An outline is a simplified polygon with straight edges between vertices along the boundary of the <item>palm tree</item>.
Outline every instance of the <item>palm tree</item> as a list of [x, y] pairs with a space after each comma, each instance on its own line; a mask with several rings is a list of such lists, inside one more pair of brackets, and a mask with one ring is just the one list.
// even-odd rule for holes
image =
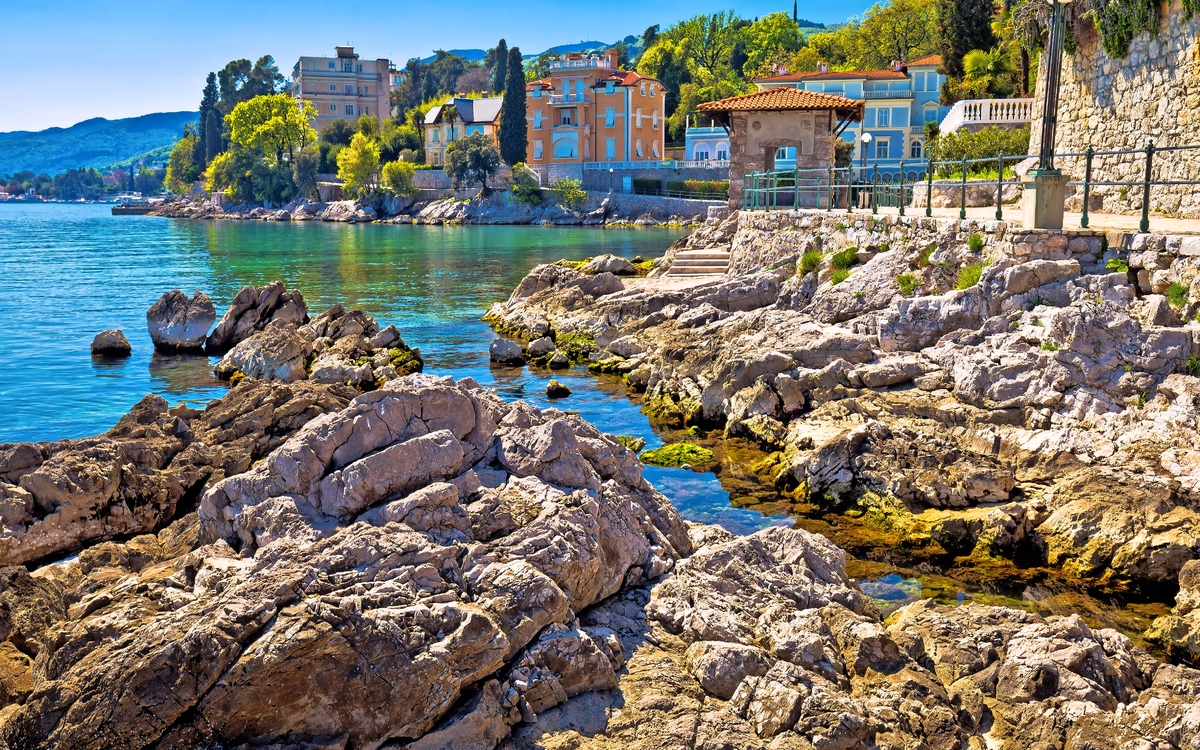
[[1011, 79], [1012, 69], [1011, 62], [1007, 49], [994, 47], [987, 51], [973, 50], [964, 56], [963, 63], [965, 82], [969, 88], [986, 92], [989, 96], [995, 96], [1006, 88], [1011, 89]]

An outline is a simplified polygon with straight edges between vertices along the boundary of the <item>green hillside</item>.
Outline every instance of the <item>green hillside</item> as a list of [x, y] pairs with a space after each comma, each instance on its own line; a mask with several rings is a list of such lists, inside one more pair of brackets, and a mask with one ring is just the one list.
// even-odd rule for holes
[[182, 133], [185, 123], [197, 121], [197, 112], [154, 113], [153, 114], [118, 120], [96, 118], [84, 121], [68, 128], [52, 128], [37, 132], [23, 131], [0, 133], [0, 175], [9, 175], [25, 170], [53, 175], [72, 168], [85, 167], [101, 168], [129, 162], [150, 153], [165, 154]]

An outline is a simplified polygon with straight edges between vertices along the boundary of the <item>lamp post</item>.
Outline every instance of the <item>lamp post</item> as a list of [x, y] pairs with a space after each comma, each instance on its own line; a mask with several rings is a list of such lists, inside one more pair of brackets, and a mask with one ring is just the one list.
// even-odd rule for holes
[[860, 177], [860, 182], [865, 181], [865, 172], [868, 146], [873, 139], [872, 135], [868, 132], [863, 132], [861, 136]]
[[1072, 0], [1049, 0], [1051, 7], [1050, 32], [1043, 69], [1044, 80], [1040, 146], [1037, 166], [1029, 171], [1024, 183], [1024, 223], [1027, 228], [1050, 229], [1061, 229], [1063, 225], [1066, 177], [1054, 165], [1054, 153], [1056, 138], [1062, 64], [1064, 51], [1066, 10]]

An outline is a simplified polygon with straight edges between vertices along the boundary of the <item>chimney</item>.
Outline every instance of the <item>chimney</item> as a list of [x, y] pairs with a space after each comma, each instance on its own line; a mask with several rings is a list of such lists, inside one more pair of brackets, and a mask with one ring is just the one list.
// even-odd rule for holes
[[820, 73], [824, 74], [828, 73], [828, 62], [820, 62]]

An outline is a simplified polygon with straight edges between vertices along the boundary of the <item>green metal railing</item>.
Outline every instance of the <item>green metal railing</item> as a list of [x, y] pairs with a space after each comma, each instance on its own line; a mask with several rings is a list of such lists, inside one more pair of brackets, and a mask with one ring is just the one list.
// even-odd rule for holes
[[[968, 191], [972, 186], [994, 187], [995, 219], [1004, 219], [1004, 186], [1019, 184], [1015, 176], [1005, 176], [1005, 170], [1030, 156], [998, 153], [995, 157], [949, 161], [900, 162], [899, 170], [880, 168], [878, 164], [824, 169], [798, 169], [746, 174], [743, 181], [742, 208], [746, 210], [790, 210], [812, 208], [829, 211], [842, 210], [851, 213], [857, 208], [875, 213], [881, 208], [897, 208], [902, 216], [912, 207], [916, 184], [925, 183], [924, 216], [932, 216], [932, 202], [935, 174], [954, 174], [957, 184], [959, 219], [967, 219]], [[1200, 145], [1157, 147], [1151, 141], [1144, 149], [1097, 151], [1090, 147], [1084, 153], [1055, 153], [1055, 160], [1081, 159], [1083, 163], [1070, 172], [1083, 174], [1083, 179], [1069, 181], [1067, 185], [1082, 189], [1081, 229], [1090, 226], [1089, 203], [1094, 187], [1113, 187], [1141, 190], [1141, 233], [1149, 232], [1152, 188], [1158, 186], [1200, 186], [1200, 180], [1155, 179], [1155, 168], [1163, 163], [1155, 157], [1165, 152], [1200, 150]], [[1141, 180], [1115, 181], [1094, 181], [1095, 159], [1113, 157], [1144, 161]], [[944, 179], [938, 182], [943, 189], [955, 192]], [[981, 173], [995, 170], [995, 177], [980, 178]], [[908, 171], [912, 164], [919, 171]]]

